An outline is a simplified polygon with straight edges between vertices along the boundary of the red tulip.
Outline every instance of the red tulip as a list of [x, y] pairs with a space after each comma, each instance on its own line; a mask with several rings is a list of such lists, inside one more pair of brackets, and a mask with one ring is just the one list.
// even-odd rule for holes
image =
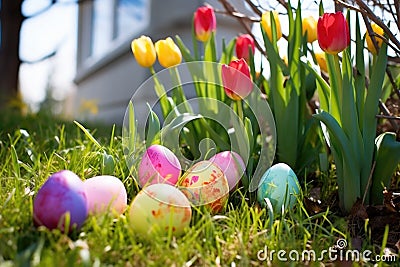
[[253, 88], [253, 84], [250, 77], [250, 70], [248, 65], [242, 57], [241, 59], [235, 60], [230, 62], [229, 65], [223, 64], [222, 67], [222, 80], [224, 87], [225, 92], [229, 98], [235, 100], [239, 100], [244, 98], [248, 96], [251, 92]]
[[239, 59], [242, 58], [243, 58], [247, 61], [248, 61], [250, 57], [249, 52], [249, 46], [254, 56], [255, 49], [255, 45], [254, 40], [252, 36], [248, 34], [244, 34], [240, 36], [239, 36], [236, 41], [236, 54]]
[[336, 13], [325, 13], [318, 21], [317, 28], [318, 42], [322, 50], [328, 53], [332, 54], [336, 54], [344, 50], [350, 43], [350, 35], [348, 25], [346, 20], [344, 16], [340, 11]]
[[194, 14], [194, 29], [196, 38], [200, 41], [205, 42], [210, 38], [211, 34], [211, 33], [216, 31], [216, 19], [214, 11], [212, 7], [208, 6], [203, 6], [198, 8]]

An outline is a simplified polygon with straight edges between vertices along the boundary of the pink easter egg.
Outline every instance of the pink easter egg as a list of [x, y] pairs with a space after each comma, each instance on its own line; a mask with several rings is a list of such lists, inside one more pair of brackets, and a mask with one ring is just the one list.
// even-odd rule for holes
[[180, 176], [181, 170], [181, 166], [178, 158], [174, 155], [172, 151], [165, 147], [161, 145], [152, 145], [148, 147], [141, 160], [139, 165], [138, 172], [139, 184], [142, 188], [147, 185], [161, 183], [166, 183], [172, 185], [176, 184]]
[[89, 213], [94, 215], [103, 214], [109, 211], [117, 215], [122, 214], [125, 210], [127, 206], [127, 193], [125, 188], [121, 180], [113, 176], [104, 175], [90, 178], [84, 181], [84, 187], [86, 194], [88, 202], [88, 207]]
[[232, 191], [236, 186], [239, 182], [245, 171], [245, 164], [243, 160], [239, 154], [235, 152], [231, 151], [225, 151], [218, 153], [208, 160], [212, 162], [221, 168], [225, 175], [227, 179], [229, 186], [229, 190]]

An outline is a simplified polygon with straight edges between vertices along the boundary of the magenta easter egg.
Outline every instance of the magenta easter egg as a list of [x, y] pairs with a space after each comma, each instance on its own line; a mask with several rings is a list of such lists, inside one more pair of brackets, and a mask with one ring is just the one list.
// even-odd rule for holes
[[239, 154], [235, 152], [231, 151], [224, 151], [214, 155], [212, 158], [208, 159], [222, 169], [227, 179], [229, 186], [229, 190], [232, 191], [236, 186], [239, 182], [245, 171], [245, 164], [243, 160]]
[[165, 147], [161, 145], [152, 145], [148, 147], [141, 160], [139, 165], [138, 172], [139, 184], [142, 188], [147, 185], [161, 183], [165, 183], [175, 185], [180, 177], [181, 170], [181, 166], [178, 158], [174, 155], [172, 151]]
[[[39, 190], [34, 200], [33, 207], [33, 217], [35, 224], [40, 226], [42, 225], [50, 229], [55, 229], [57, 228], [65, 232], [69, 231], [74, 227], [80, 228], [83, 224], [87, 217], [88, 211], [86, 196], [82, 180], [74, 173], [67, 170], [63, 170], [51, 175]], [[68, 213], [69, 215], [69, 228], [67, 231], [65, 224]]]
[[209, 161], [200, 161], [186, 171], [181, 178], [180, 189], [186, 196], [190, 200], [193, 205], [200, 206], [204, 206], [213, 213], [219, 212], [225, 207], [229, 194], [229, 188], [227, 180], [222, 170], [215, 164]]
[[94, 215], [103, 214], [110, 212], [116, 215], [122, 214], [125, 210], [127, 206], [127, 193], [125, 188], [121, 180], [113, 176], [104, 175], [90, 178], [84, 181], [84, 186], [88, 204], [88, 209], [89, 213]]
[[192, 212], [189, 200], [186, 197], [178, 188], [168, 184], [154, 184], [147, 186], [138, 193], [132, 202], [129, 211], [129, 222], [132, 229], [136, 232], [141, 234], [146, 237], [152, 237], [153, 235], [164, 236], [170, 234], [178, 236], [184, 233], [184, 229], [189, 226], [191, 219]]

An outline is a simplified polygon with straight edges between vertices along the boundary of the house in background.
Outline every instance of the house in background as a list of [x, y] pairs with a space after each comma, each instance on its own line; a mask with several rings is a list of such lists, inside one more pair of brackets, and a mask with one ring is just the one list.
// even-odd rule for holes
[[[193, 13], [199, 6], [203, 5], [204, 1], [192, 0], [95, 0], [91, 1], [83, 1], [79, 4], [77, 58], [77, 70], [75, 80], [77, 88], [74, 104], [74, 117], [100, 121], [121, 125], [130, 99], [137, 89], [150, 75], [149, 70], [141, 67], [136, 62], [131, 51], [131, 41], [141, 35], [148, 35], [155, 41], [171, 36], [179, 35], [188, 47], [192, 46], [191, 30]], [[243, 31], [238, 22], [228, 17], [217, 15], [217, 42], [221, 47], [221, 39], [223, 38], [229, 41]], [[86, 103], [96, 104], [98, 112], [82, 114], [80, 107]], [[215, 8], [223, 9], [217, 0], [207, 1]], [[234, 1], [240, 3], [244, 6], [244, 1]], [[142, 112], [135, 110], [137, 115]], [[160, 70], [160, 66], [155, 67]]]

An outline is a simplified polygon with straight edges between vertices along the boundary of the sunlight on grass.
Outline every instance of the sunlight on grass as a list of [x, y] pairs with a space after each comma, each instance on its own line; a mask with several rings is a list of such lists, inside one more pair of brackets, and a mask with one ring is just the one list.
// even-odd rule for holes
[[[115, 159], [114, 176], [119, 177], [127, 189], [129, 204], [138, 191], [138, 187], [133, 177], [129, 176], [122, 149], [120, 135], [114, 133], [112, 127], [104, 127], [97, 132], [86, 126], [86, 134], [76, 125], [71, 122], [61, 122], [37, 115], [34, 119], [14, 118], [19, 124], [0, 128], [0, 158], [2, 163], [0, 169], [0, 266], [101, 266], [105, 265], [120, 266], [162, 266], [196, 266], [265, 266], [268, 262], [259, 259], [256, 253], [268, 247], [268, 251], [282, 249], [305, 250], [314, 249], [317, 253], [334, 245], [337, 239], [347, 237], [345, 219], [329, 211], [314, 215], [307, 215], [301, 202], [292, 210], [288, 210], [285, 215], [276, 217], [272, 220], [267, 211], [254, 204], [255, 195], [242, 195], [240, 190], [235, 191], [230, 197], [229, 205], [223, 213], [212, 215], [202, 208], [195, 208], [190, 227], [181, 238], [153, 236], [149, 239], [133, 232], [125, 215], [115, 218], [111, 216], [93, 217], [89, 216], [82, 229], [67, 236], [56, 230], [50, 231], [43, 227], [36, 228], [33, 223], [32, 216], [33, 197], [49, 175], [63, 169], [71, 170], [83, 179], [102, 174], [103, 155], [105, 151]], [[99, 142], [100, 146], [88, 138], [88, 133]], [[281, 263], [275, 259], [268, 264], [275, 266]], [[319, 266], [318, 262], [310, 262], [310, 266]], [[281, 265], [290, 266], [289, 262]]]

